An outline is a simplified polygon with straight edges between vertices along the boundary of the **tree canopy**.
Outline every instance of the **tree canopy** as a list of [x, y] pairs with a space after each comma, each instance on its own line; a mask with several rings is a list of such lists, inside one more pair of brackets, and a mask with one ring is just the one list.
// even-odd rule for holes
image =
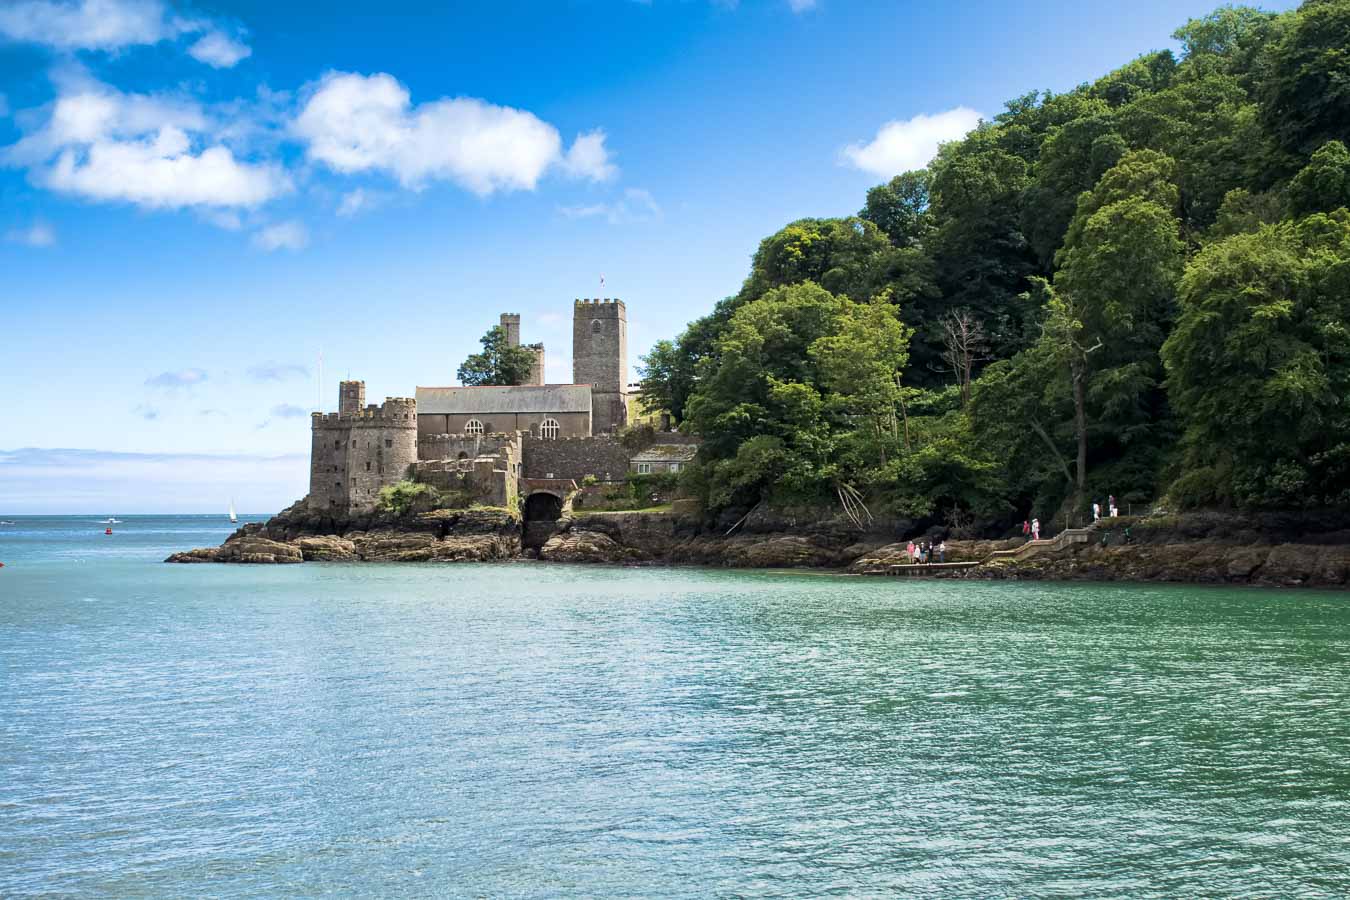
[[1350, 502], [1350, 150], [1350, 0], [1308, 0], [1296, 10], [1278, 14], [1228, 5], [1176, 29], [1182, 52], [1151, 52], [1067, 93], [1027, 92], [962, 139], [943, 145], [926, 169], [900, 173], [867, 191], [857, 217], [795, 220], [760, 242], [742, 287], [643, 359], [647, 394], [706, 441], [686, 485], [715, 509], [742, 510], [762, 501], [844, 502], [853, 490], [871, 509], [938, 522], [974, 521], [987, 532], [1029, 515], [1070, 520], [1108, 493], [1135, 504], [1289, 507]]
[[469, 355], [457, 371], [457, 378], [465, 386], [516, 385], [526, 383], [530, 377], [535, 358], [534, 352], [527, 347], [510, 345], [505, 331], [500, 326], [493, 326], [480, 340], [482, 352]]

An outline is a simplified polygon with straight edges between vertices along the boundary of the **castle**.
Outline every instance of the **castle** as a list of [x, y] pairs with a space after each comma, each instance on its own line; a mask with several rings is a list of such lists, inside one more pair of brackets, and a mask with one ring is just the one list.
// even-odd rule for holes
[[[337, 414], [313, 413], [309, 508], [339, 517], [371, 511], [377, 504], [381, 488], [409, 477], [448, 490], [455, 490], [488, 505], [511, 506], [524, 490], [527, 500], [539, 494], [547, 505], [560, 504], [567, 485], [590, 475], [600, 481], [619, 481], [628, 475], [632, 455], [614, 435], [628, 424], [627, 322], [624, 302], [608, 299], [576, 299], [573, 309], [573, 384], [544, 384], [544, 345], [527, 345], [535, 354], [529, 385], [468, 387], [416, 387], [415, 398], [387, 398], [382, 405], [366, 405], [364, 381], [341, 381]], [[520, 315], [502, 313], [499, 324], [511, 346], [520, 346]]]

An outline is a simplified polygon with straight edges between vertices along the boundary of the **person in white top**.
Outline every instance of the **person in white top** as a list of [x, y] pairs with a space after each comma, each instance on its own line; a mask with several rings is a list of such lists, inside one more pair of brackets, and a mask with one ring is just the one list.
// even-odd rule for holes
[[1031, 525], [1032, 537], [1033, 540], [1040, 540], [1040, 524], [1038, 518], [1034, 518]]
[[1100, 518], [1100, 504], [1094, 501], [1092, 505], [1092, 510], [1093, 520], [1095, 524]]

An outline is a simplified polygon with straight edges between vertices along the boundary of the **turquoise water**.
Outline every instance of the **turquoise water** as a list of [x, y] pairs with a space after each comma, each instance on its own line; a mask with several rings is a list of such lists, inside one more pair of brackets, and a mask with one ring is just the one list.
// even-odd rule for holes
[[228, 896], [298, 894], [433, 896], [727, 896], [1306, 897], [1350, 895], [1350, 593], [870, 580], [817, 575], [513, 564], [234, 566], [162, 566], [168, 551], [218, 542], [230, 528], [217, 517], [130, 518], [106, 538], [96, 516], [0, 525], [0, 772], [0, 896]]

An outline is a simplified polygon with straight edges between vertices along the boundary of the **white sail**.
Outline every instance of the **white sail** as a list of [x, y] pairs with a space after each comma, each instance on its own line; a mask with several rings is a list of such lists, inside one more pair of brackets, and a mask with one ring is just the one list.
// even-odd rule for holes
[[229, 504], [229, 519], [231, 523], [237, 523], [238, 520], [234, 504], [231, 497]]

